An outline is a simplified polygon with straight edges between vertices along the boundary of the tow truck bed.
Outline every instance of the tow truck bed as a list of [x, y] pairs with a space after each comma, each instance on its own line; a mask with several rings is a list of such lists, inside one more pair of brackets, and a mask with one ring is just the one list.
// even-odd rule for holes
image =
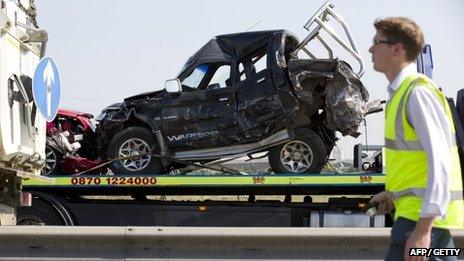
[[[18, 210], [18, 224], [26, 224], [108, 226], [255, 226], [320, 226], [384, 226], [386, 221], [382, 215], [370, 219], [363, 213], [369, 198], [329, 198], [328, 202], [320, 203], [313, 203], [311, 195], [371, 195], [383, 189], [385, 178], [384, 174], [360, 173], [356, 174], [279, 175], [250, 175], [142, 176], [119, 175], [115, 176], [63, 176], [51, 178], [51, 182], [30, 179], [24, 182], [23, 190], [31, 193], [33, 197], [32, 207], [23, 207]], [[248, 195], [248, 201], [206, 200], [198, 200], [197, 195]], [[195, 195], [184, 201], [149, 200], [146, 195]], [[256, 200], [255, 195], [285, 195], [284, 201], [276, 200]], [[303, 202], [292, 202], [292, 195], [305, 195]], [[108, 195], [130, 195], [133, 199], [119, 199]], [[94, 198], [88, 195], [108, 196]]]
[[354, 195], [371, 194], [383, 190], [386, 175], [379, 173], [358, 173], [356, 174], [323, 174], [301, 175], [196, 175], [170, 176], [164, 175], [142, 176], [125, 175], [109, 176], [61, 176], [51, 178], [51, 182], [31, 179], [24, 181], [23, 186], [26, 190], [41, 191], [52, 193], [71, 195], [130, 195], [134, 193], [148, 195], [247, 195], [251, 194], [258, 195]]

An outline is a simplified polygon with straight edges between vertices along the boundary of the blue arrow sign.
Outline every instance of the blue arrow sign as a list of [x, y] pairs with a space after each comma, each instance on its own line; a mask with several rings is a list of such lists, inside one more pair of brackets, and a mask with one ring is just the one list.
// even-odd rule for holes
[[33, 95], [34, 101], [40, 113], [49, 121], [53, 121], [57, 114], [60, 98], [60, 81], [57, 67], [53, 59], [49, 57], [43, 57], [40, 61], [36, 68], [34, 75], [33, 84]]

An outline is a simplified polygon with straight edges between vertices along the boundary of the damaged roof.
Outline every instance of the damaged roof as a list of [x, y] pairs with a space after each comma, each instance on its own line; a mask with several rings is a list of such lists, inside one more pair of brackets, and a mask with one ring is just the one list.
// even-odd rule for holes
[[270, 30], [268, 31], [242, 32], [241, 33], [229, 34], [216, 36], [207, 43], [189, 59], [193, 60], [195, 63], [206, 60], [215, 60], [228, 62], [237, 57], [239, 57], [245, 54], [249, 51], [255, 49], [270, 39], [268, 38], [281, 37], [284, 35], [294, 35], [286, 30]]

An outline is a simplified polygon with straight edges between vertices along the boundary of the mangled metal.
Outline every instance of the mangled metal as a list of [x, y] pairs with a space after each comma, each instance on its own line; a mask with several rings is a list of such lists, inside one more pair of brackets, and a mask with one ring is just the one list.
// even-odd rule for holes
[[365, 103], [368, 101], [369, 95], [362, 83], [349, 67], [346, 63], [340, 62], [335, 73], [332, 81], [330, 81], [327, 90], [326, 101], [327, 111], [328, 127], [332, 128], [332, 123], [336, 124], [338, 130], [344, 135], [351, 135], [355, 137], [359, 135], [357, 131], [359, 125], [364, 118], [365, 114]]
[[357, 76], [356, 76], [347, 63], [339, 60], [290, 60], [289, 65], [289, 74], [297, 95], [300, 99], [314, 108], [318, 108], [321, 104], [325, 104], [327, 124], [329, 129], [338, 131], [345, 135], [357, 136], [357, 129], [360, 122], [364, 119], [365, 113], [365, 106], [369, 96], [367, 91]]
[[95, 127], [96, 122], [90, 114], [60, 109], [57, 114], [57, 117], [51, 122], [47, 122], [47, 129], [46, 150], [47, 160], [43, 171], [43, 175], [74, 174], [78, 173], [82, 171], [96, 173], [101, 173], [105, 171], [105, 168], [95, 167], [103, 163], [96, 150], [95, 139]]
[[279, 96], [275, 95], [270, 97], [259, 97], [241, 102], [240, 101], [237, 107], [237, 116], [239, 129], [244, 132], [249, 132], [249, 135], [260, 136], [275, 132], [277, 130], [281, 129], [285, 121], [279, 120], [279, 116], [285, 116]]

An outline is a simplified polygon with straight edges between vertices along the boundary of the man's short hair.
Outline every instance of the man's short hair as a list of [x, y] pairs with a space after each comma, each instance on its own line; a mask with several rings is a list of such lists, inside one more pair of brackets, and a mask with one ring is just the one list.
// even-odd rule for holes
[[424, 37], [422, 32], [419, 26], [415, 22], [410, 19], [403, 17], [390, 17], [383, 19], [377, 19], [374, 23], [375, 28], [383, 34], [387, 39], [389, 41], [403, 44], [405, 48], [406, 53], [406, 57], [408, 61], [414, 61], [417, 57], [421, 51], [424, 45]]

